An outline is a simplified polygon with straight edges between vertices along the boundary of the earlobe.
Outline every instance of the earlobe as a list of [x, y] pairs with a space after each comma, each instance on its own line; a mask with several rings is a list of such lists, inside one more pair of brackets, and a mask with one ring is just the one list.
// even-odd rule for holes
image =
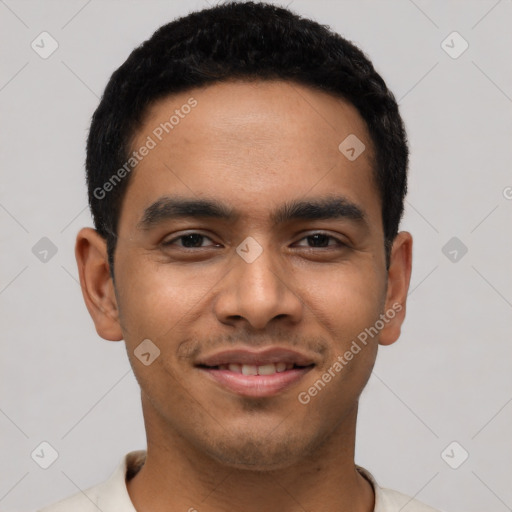
[[397, 341], [400, 335], [402, 325], [405, 318], [406, 308], [406, 303], [409, 287], [412, 268], [412, 237], [410, 233], [404, 231], [398, 233], [393, 242], [390, 259], [390, 265], [388, 271], [388, 282], [385, 306], [386, 323], [379, 336], [379, 344], [384, 345], [389, 345]]
[[117, 302], [114, 289], [114, 285], [110, 274], [107, 254], [106, 241], [98, 232], [91, 228], [84, 228], [79, 231], [76, 239], [75, 252], [82, 292], [86, 306], [94, 322], [98, 335], [107, 340], [114, 341], [121, 341], [123, 337], [119, 321]]

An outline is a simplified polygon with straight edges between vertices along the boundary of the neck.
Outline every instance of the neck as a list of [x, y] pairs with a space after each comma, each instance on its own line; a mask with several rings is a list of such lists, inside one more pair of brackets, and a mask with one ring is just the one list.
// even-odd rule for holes
[[128, 492], [137, 512], [169, 512], [173, 510], [224, 512], [228, 510], [292, 512], [300, 510], [314, 510], [318, 512], [371, 512], [374, 508], [374, 494], [370, 483], [356, 471], [354, 460], [355, 432], [357, 405], [314, 453], [285, 467], [257, 471], [227, 466], [197, 450], [175, 432], [170, 432], [160, 421], [148, 421], [148, 416], [144, 414], [148, 441], [147, 454], [145, 464], [133, 479], [127, 482]]

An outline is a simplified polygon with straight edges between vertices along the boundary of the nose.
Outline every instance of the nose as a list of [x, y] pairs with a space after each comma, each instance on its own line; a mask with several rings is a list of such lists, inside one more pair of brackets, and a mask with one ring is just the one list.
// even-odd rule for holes
[[246, 323], [256, 330], [264, 329], [273, 321], [287, 322], [291, 325], [298, 323], [302, 319], [304, 305], [295, 287], [293, 274], [271, 249], [267, 248], [253, 261], [247, 260], [237, 254], [233, 256], [231, 271], [227, 273], [221, 284], [221, 288], [217, 295], [214, 305], [215, 314], [220, 322], [231, 325]]

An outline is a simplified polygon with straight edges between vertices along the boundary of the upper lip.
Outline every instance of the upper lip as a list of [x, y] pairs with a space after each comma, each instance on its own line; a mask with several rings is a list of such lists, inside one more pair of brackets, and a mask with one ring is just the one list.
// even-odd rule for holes
[[299, 366], [308, 366], [315, 364], [315, 360], [312, 356], [293, 350], [275, 347], [262, 350], [256, 350], [247, 348], [243, 348], [219, 351], [213, 354], [202, 357], [197, 360], [196, 365], [212, 367], [221, 365], [238, 364], [254, 365], [259, 366], [269, 364], [282, 362]]

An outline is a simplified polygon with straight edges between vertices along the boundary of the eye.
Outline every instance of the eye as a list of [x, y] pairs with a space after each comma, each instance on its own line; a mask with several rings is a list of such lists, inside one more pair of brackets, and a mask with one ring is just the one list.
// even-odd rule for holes
[[[314, 233], [307, 236], [300, 240], [306, 240], [313, 244], [313, 248], [325, 248], [342, 247], [346, 247], [347, 245], [339, 239], [325, 233], [317, 232], [319, 233]], [[336, 243], [332, 244], [329, 244], [329, 240], [332, 240]]]
[[[164, 247], [175, 246], [185, 249], [203, 248], [207, 247], [218, 246], [219, 244], [214, 243], [211, 238], [199, 232], [190, 232], [168, 240], [163, 241], [162, 244]], [[339, 239], [331, 235], [321, 232], [317, 232], [302, 238], [300, 241], [306, 240], [309, 245], [309, 248], [325, 248], [346, 247], [347, 245]], [[214, 244], [208, 245], [204, 245], [205, 240], [210, 240]], [[179, 240], [181, 243], [177, 243]]]
[[[179, 236], [172, 239], [163, 241], [162, 244], [164, 246], [169, 246], [178, 245], [174, 243], [182, 240], [182, 244], [177, 246], [186, 249], [193, 248], [197, 248], [206, 247], [201, 243], [205, 240], [212, 240], [208, 237], [200, 233], [196, 232], [191, 232]], [[213, 245], [218, 245], [217, 243]]]

